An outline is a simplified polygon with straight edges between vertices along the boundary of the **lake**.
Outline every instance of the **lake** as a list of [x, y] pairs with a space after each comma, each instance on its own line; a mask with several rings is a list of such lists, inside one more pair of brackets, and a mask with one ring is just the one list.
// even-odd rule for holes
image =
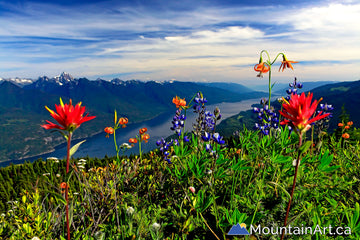
[[[176, 110], [175, 107], [173, 112], [164, 113], [151, 120], [135, 124], [130, 124], [125, 128], [118, 129], [116, 132], [118, 144], [128, 143], [129, 138], [137, 136], [139, 128], [147, 127], [148, 131], [147, 132], [150, 136], [148, 143], [142, 143], [143, 152], [147, 152], [157, 147], [155, 142], [163, 137], [165, 138], [175, 133], [169, 128], [173, 125], [171, 122]], [[108, 138], [105, 137], [107, 133], [103, 132], [86, 139], [86, 142], [83, 143], [73, 157], [75, 158], [88, 156], [91, 157], [103, 158], [105, 155], [110, 156], [115, 156], [116, 154], [112, 135]], [[213, 112], [216, 106], [220, 108], [222, 119], [218, 123], [222, 120], [239, 113], [240, 111], [244, 111], [250, 109], [252, 104], [258, 103], [260, 99], [251, 99], [232, 103], [225, 102], [206, 106], [206, 110]], [[40, 155], [26, 159], [27, 160], [32, 162], [39, 158], [56, 157], [61, 159], [66, 157], [66, 145], [63, 144], [55, 148], [55, 151], [50, 153]], [[187, 112], [187, 117], [185, 125], [185, 130], [192, 131], [192, 125], [197, 117], [197, 113], [196, 115], [191, 108]], [[17, 164], [23, 163], [25, 159], [20, 160], [0, 162], [0, 168], [9, 165], [10, 163]], [[138, 155], [138, 143], [134, 147], [126, 152], [127, 155], [133, 153]], [[79, 141], [73, 140], [72, 145]], [[76, 138], [76, 130], [74, 134]]]

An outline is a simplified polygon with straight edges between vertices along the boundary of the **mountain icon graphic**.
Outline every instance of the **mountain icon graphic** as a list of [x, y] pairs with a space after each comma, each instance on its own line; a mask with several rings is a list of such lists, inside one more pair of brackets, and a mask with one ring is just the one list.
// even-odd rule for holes
[[247, 231], [245, 227], [247, 226], [243, 223], [240, 225], [238, 222], [237, 224], [233, 226], [227, 234], [228, 235], [250, 235], [248, 231]]

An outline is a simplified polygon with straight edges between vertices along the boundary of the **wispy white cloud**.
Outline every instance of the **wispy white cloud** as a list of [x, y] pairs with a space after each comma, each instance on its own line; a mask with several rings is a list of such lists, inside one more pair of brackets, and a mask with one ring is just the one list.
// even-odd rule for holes
[[[360, 25], [356, 23], [360, 15], [360, 4], [355, 1], [344, 3], [329, 1], [320, 3], [286, 6], [282, 5], [261, 7], [250, 6], [199, 4], [193, 7], [185, 7], [180, 9], [178, 5], [167, 7], [126, 6], [99, 4], [78, 5], [71, 7], [35, 3], [19, 5], [0, 2], [1, 7], [9, 10], [0, 16], [1, 27], [0, 32], [0, 74], [3, 78], [16, 76], [33, 77], [46, 74], [51, 76], [63, 71], [70, 72], [78, 77], [109, 76], [119, 72], [128, 73], [122, 78], [152, 79], [161, 80], [174, 78], [179, 80], [242, 81], [257, 81], [251, 65], [258, 61], [258, 53], [263, 49], [267, 49], [272, 54], [282, 51], [286, 52], [290, 58], [302, 61], [330, 61], [321, 67], [307, 64], [297, 64], [295, 72], [274, 73], [274, 77], [284, 81], [295, 75], [315, 80], [354, 80], [360, 78], [352, 61], [359, 60]], [[335, 60], [345, 60], [335, 64]]]
[[236, 42], [240, 40], [246, 40], [260, 38], [264, 35], [262, 31], [248, 27], [230, 26], [232, 27], [227, 27], [219, 29], [214, 31], [208, 30], [204, 30], [192, 33], [187, 36], [173, 36], [165, 37], [165, 40], [172, 43], [177, 42], [175, 43], [183, 45], [192, 44], [223, 44], [232, 43]]

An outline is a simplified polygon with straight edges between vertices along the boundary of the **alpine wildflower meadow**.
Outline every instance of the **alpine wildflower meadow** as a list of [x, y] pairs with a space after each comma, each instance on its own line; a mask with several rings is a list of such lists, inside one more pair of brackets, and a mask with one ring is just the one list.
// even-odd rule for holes
[[[222, 117], [220, 108], [208, 109], [206, 96], [200, 91], [194, 93], [191, 99], [174, 96], [169, 101], [173, 108], [174, 114], [168, 128], [175, 134], [156, 139], [156, 148], [148, 152], [143, 152], [143, 145], [148, 143], [150, 136], [146, 127], [141, 127], [132, 134], [128, 142], [119, 144], [116, 136], [122, 134], [122, 129], [132, 122], [124, 113], [118, 114], [115, 109], [112, 126], [102, 126], [104, 137], [107, 141], [113, 141], [116, 155], [101, 159], [86, 157], [79, 159], [72, 157], [82, 142], [71, 147], [71, 140], [79, 126], [96, 117], [87, 115], [81, 102], [73, 106], [71, 99], [66, 105], [60, 98], [60, 105], [55, 105], [56, 112], [46, 107], [57, 124], [48, 121], [42, 127], [60, 132], [67, 141], [67, 154], [65, 159], [50, 158], [7, 168], [11, 176], [21, 173], [36, 174], [30, 188], [16, 188], [17, 198], [8, 201], [0, 216], [0, 238], [13, 240], [24, 239], [94, 240], [115, 239], [127, 240], [144, 239], [170, 240], [191, 239], [217, 240], [236, 239], [360, 239], [360, 144], [351, 119], [340, 119], [334, 133], [328, 132], [329, 121], [338, 121], [332, 118], [332, 105], [315, 98], [312, 93], [299, 93], [303, 84], [296, 79], [290, 83], [286, 95], [272, 103], [272, 68], [281, 57], [279, 71], [293, 70], [297, 61], [290, 61], [284, 53], [280, 53], [272, 60], [266, 50], [260, 52], [259, 63], [254, 66], [259, 78], [268, 74], [269, 97], [260, 100], [260, 107], [253, 108], [258, 120], [253, 129], [240, 129], [233, 137], [225, 137], [218, 131], [217, 126]], [[189, 111], [196, 113], [196, 119], [188, 130], [184, 127]], [[138, 144], [138, 154], [125, 155], [126, 150]]]

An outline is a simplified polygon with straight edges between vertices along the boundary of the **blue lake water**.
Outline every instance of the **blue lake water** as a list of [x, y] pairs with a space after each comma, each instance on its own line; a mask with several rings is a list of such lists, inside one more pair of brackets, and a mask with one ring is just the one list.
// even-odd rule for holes
[[[148, 130], [147, 132], [150, 136], [148, 143], [142, 143], [143, 152], [147, 152], [157, 147], [155, 142], [163, 137], [165, 138], [175, 133], [170, 128], [172, 125], [171, 121], [175, 113], [175, 108], [174, 111], [162, 114], [151, 120], [140, 123], [127, 125], [127, 127], [116, 130], [118, 144], [128, 143], [129, 138], [137, 136], [140, 128], [146, 127]], [[104, 137], [107, 135], [103, 132], [86, 139], [86, 142], [83, 143], [73, 157], [75, 158], [88, 156], [91, 157], [103, 158], [105, 155], [110, 156], [116, 155], [112, 134], [109, 138]], [[240, 111], [244, 111], [250, 109], [252, 104], [258, 103], [260, 99], [250, 99], [239, 102], [230, 103], [226, 102], [207, 106], [207, 110], [212, 111], [217, 107], [219, 107], [223, 119], [224, 119], [239, 113]], [[27, 159], [25, 160], [34, 161], [39, 158], [56, 157], [61, 159], [66, 157], [66, 145], [64, 144], [56, 147], [56, 151]], [[197, 116], [190, 108], [187, 112], [187, 117], [185, 126], [186, 130], [192, 131], [192, 124], [194, 123]], [[6, 166], [11, 163], [16, 164], [23, 163], [25, 159], [20, 160], [1, 162], [0, 167]], [[138, 143], [133, 148], [127, 151], [126, 154], [132, 154], [130, 153], [138, 154]], [[72, 145], [79, 141], [73, 140]], [[76, 130], [74, 133], [74, 137], [76, 137]]]

